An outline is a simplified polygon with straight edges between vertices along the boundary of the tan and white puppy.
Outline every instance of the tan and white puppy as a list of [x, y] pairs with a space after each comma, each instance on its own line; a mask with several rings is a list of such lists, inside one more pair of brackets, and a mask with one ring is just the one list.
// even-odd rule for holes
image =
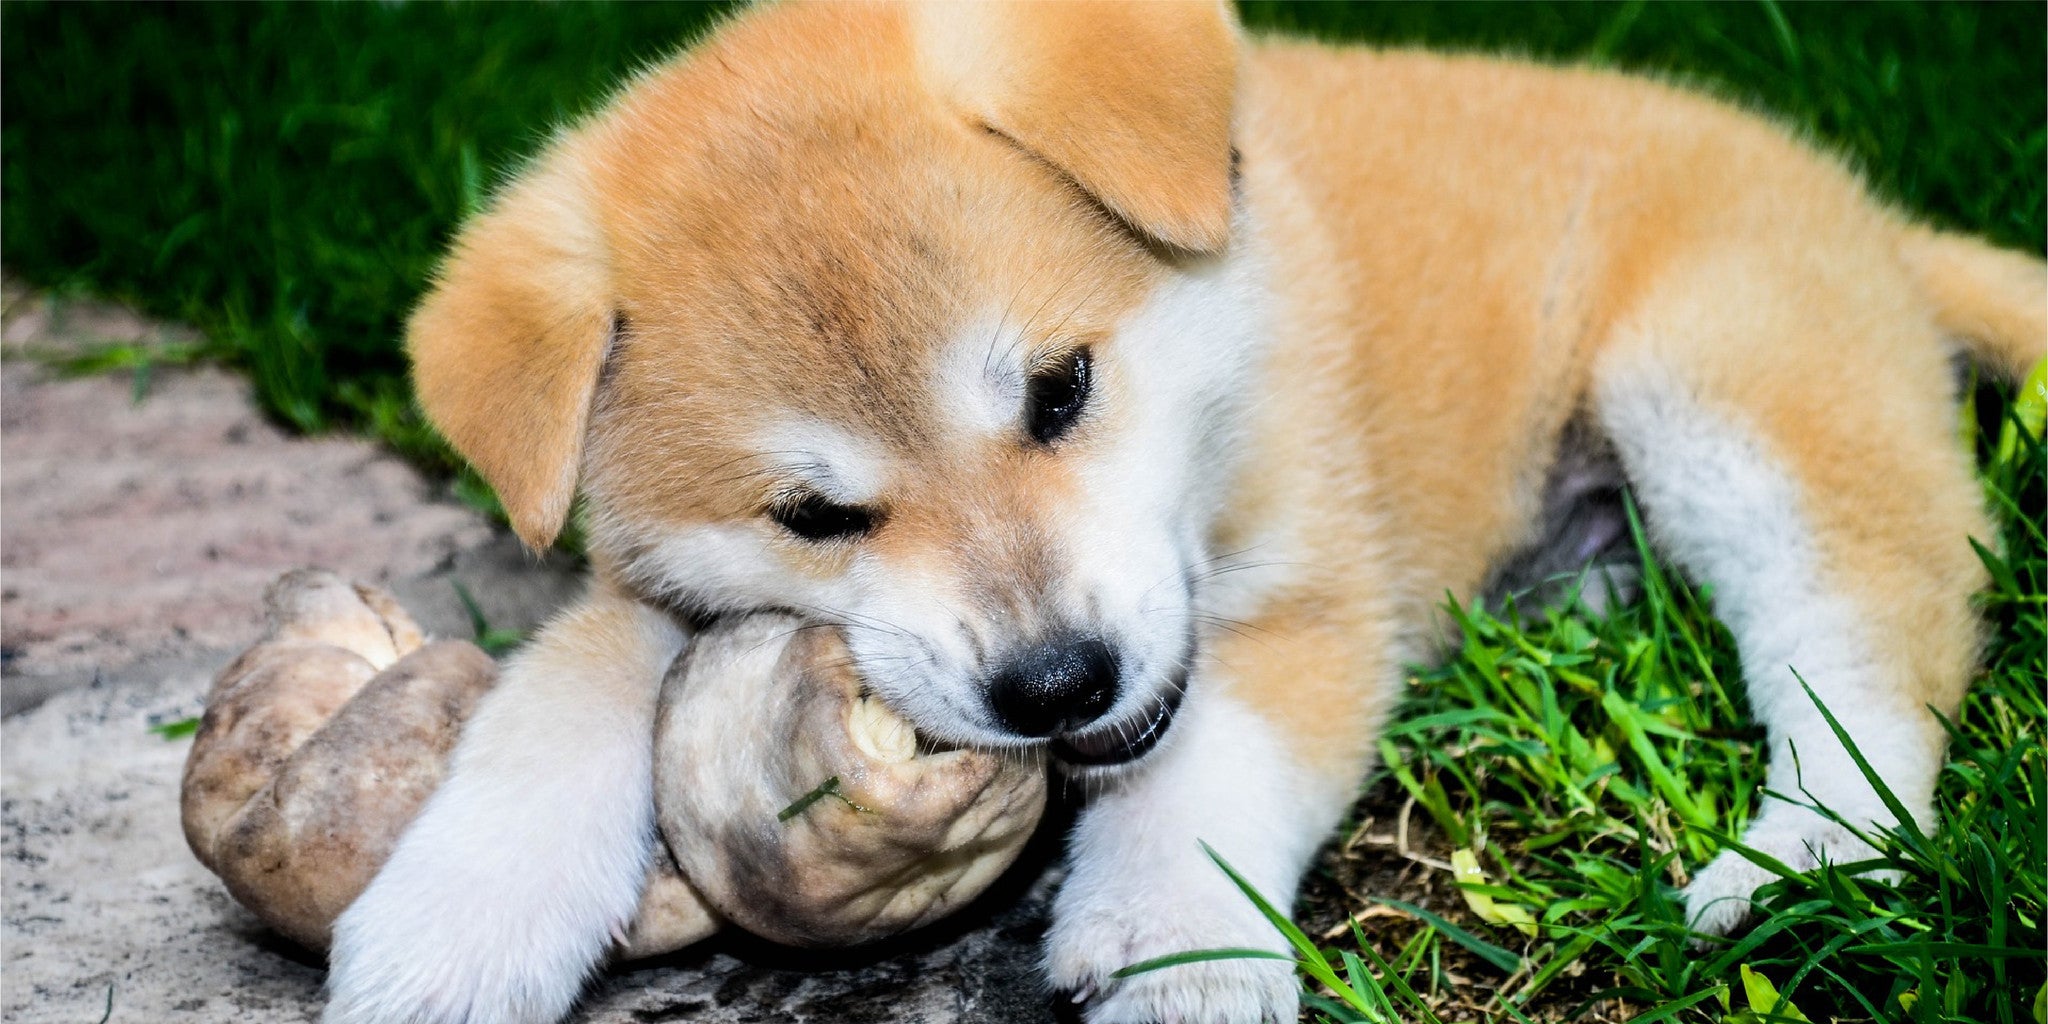
[[[1793, 679], [1808, 681], [1914, 810], [1927, 808], [1945, 737], [1929, 708], [1953, 710], [1973, 666], [1980, 568], [1965, 539], [1991, 537], [1968, 455], [1954, 441], [1950, 342], [2007, 371], [2042, 354], [2047, 291], [2041, 262], [1918, 227], [1871, 197], [1854, 174], [1766, 121], [1665, 85], [1598, 71], [1244, 39], [1224, 5], [805, 5], [750, 9], [562, 135], [465, 230], [410, 330], [421, 402], [495, 488], [527, 541], [548, 544], [582, 489], [596, 576], [590, 596], [515, 659], [461, 741], [452, 776], [336, 931], [328, 1022], [551, 1021], [563, 1015], [634, 907], [650, 835], [649, 749], [657, 681], [693, 618], [774, 608], [841, 625], [872, 688], [934, 740], [987, 747], [1045, 745], [1096, 794], [1078, 822], [1047, 948], [1050, 982], [1083, 998], [1090, 1021], [1292, 1021], [1297, 992], [1283, 963], [1217, 961], [1113, 981], [1116, 968], [1181, 949], [1282, 943], [1198, 849], [1206, 840], [1272, 897], [1285, 899], [1364, 774], [1404, 663], [1435, 653], [1438, 605], [1597, 561], [1619, 537], [1619, 488], [1631, 487], [1664, 554], [1707, 585], [1739, 643], [1753, 705], [1770, 732], [1772, 788], [1810, 794], [1856, 820], [1891, 822]], [[1746, 840], [1796, 865], [1856, 854], [1853, 838], [1806, 807], [1770, 802]], [[1763, 875], [1725, 855], [1698, 873], [1687, 895], [1702, 928], [1733, 927]]]

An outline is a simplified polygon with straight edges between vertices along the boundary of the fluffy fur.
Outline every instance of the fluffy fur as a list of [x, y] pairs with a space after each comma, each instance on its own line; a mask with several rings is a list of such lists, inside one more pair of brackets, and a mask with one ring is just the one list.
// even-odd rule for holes
[[[1127, 962], [1192, 946], [1276, 946], [1276, 938], [1198, 851], [1206, 839], [1281, 901], [1361, 779], [1404, 662], [1433, 654], [1444, 594], [1468, 599], [1519, 552], [1554, 532], [1544, 490], [1565, 439], [1589, 432], [1618, 456], [1664, 551], [1716, 591], [1772, 744], [1772, 786], [1887, 823], [1792, 679], [1812, 683], [1911, 806], [1925, 807], [1944, 740], [1929, 709], [1954, 710], [1977, 643], [1968, 600], [1982, 574], [1963, 538], [1992, 536], [1951, 422], [1950, 341], [2011, 372], [2041, 353], [2048, 294], [2040, 261], [1916, 226], [1872, 199], [1852, 174], [1766, 121], [1676, 89], [1606, 72], [1241, 38], [1225, 5], [777, 5], [750, 10], [559, 139], [463, 233], [410, 331], [422, 403], [498, 490], [523, 537], [552, 539], [581, 481], [598, 584], [518, 659], [463, 739], [453, 775], [337, 930], [329, 1021], [549, 1021], [563, 1014], [633, 901], [647, 844], [649, 709], [684, 618], [774, 608], [843, 626], [864, 678], [930, 738], [990, 746], [1024, 745], [990, 714], [985, 680], [1015, 650], [1066, 629], [1113, 641], [1124, 682], [1100, 729], [1131, 730], [1171, 690], [1188, 692], [1166, 741], [1129, 765], [1094, 769], [1047, 948], [1049, 973], [1097, 1022], [1293, 1020], [1296, 994], [1281, 966], [1208, 962], [1117, 982]], [[1096, 389], [1070, 435], [1042, 446], [1020, 426], [1032, 370], [1081, 345], [1094, 354]], [[860, 539], [803, 541], [766, 514], [793, 489], [873, 506], [880, 525]], [[1748, 838], [1797, 864], [1856, 851], [1810, 809], [1770, 802]], [[1759, 877], [1726, 859], [1700, 872], [1690, 895], [1701, 927], [1734, 927]]]

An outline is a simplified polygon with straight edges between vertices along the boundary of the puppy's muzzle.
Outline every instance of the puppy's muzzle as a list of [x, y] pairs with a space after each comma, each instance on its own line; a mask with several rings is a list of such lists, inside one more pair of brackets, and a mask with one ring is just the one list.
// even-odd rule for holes
[[1137, 714], [1074, 734], [1054, 738], [1050, 745], [1049, 755], [1067, 765], [1077, 767], [1107, 766], [1128, 763], [1141, 757], [1154, 748], [1169, 730], [1186, 692], [1185, 674], [1175, 677], [1170, 686], [1156, 696]]
[[1106, 722], [1103, 717], [1117, 702], [1120, 686], [1120, 658], [1107, 643], [1097, 637], [1067, 637], [1035, 646], [1015, 658], [989, 680], [987, 703], [1003, 727], [1019, 736], [1049, 738], [1049, 754], [1070, 766], [1109, 766], [1137, 760], [1155, 746], [1170, 727], [1186, 687], [1183, 675], [1134, 713]]

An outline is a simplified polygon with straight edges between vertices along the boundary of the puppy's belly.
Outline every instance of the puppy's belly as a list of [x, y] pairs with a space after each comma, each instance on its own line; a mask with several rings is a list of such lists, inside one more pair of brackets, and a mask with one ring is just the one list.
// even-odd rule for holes
[[1526, 533], [1528, 540], [1494, 562], [1480, 591], [1481, 602], [1488, 608], [1501, 609], [1511, 598], [1522, 612], [1558, 608], [1568, 603], [1575, 593], [1586, 608], [1598, 615], [1633, 598], [1639, 571], [1627, 521], [1624, 474], [1609, 441], [1588, 423], [1575, 420], [1562, 432], [1543, 485], [1537, 517]]

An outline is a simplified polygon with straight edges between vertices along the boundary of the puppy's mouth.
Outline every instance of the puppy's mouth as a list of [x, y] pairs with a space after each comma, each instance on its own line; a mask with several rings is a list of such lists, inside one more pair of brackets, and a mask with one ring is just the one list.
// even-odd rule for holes
[[1165, 735], [1172, 723], [1187, 690], [1185, 671], [1177, 674], [1170, 685], [1137, 714], [1111, 722], [1102, 723], [1078, 733], [1053, 738], [1049, 746], [1049, 754], [1056, 760], [1075, 767], [1114, 766], [1135, 761], [1153, 749]]

